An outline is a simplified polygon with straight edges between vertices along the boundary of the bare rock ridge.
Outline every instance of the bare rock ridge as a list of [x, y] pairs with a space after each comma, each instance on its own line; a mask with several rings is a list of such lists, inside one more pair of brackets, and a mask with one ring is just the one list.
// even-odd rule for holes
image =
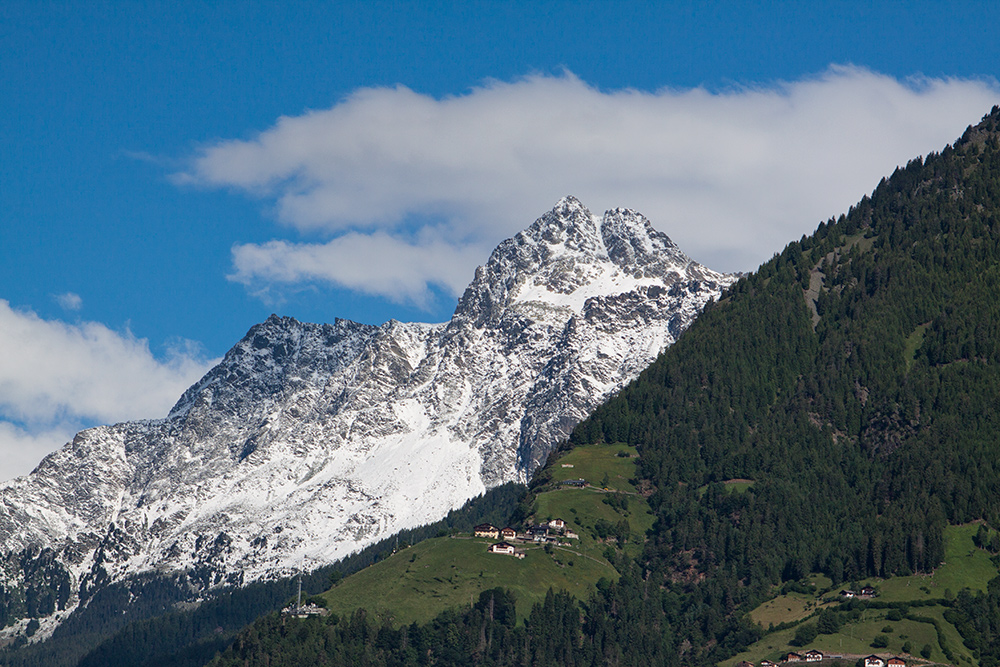
[[[476, 273], [447, 324], [390, 323], [376, 327], [338, 319], [332, 324], [308, 324], [273, 315], [249, 331], [208, 374], [184, 393], [166, 418], [91, 428], [42, 461], [31, 474], [0, 485], [0, 555], [9, 565], [46, 557], [47, 584], [61, 592], [33, 613], [45, 619], [40, 637], [99, 586], [142, 572], [198, 572], [195, 589], [267, 578], [329, 562], [399, 530], [433, 521], [488, 488], [511, 480], [526, 480], [577, 422], [646, 367], [734, 277], [699, 266], [637, 212], [619, 208], [596, 218], [576, 199], [568, 196], [524, 231], [501, 243]], [[0, 568], [0, 593], [21, 594], [32, 585], [25, 566]]]

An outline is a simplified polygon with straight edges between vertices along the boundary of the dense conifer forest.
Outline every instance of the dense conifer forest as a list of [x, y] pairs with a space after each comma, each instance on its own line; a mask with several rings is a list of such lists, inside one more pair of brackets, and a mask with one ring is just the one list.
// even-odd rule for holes
[[[980, 519], [995, 527], [1000, 521], [1000, 411], [1000, 155], [997, 144], [997, 110], [954, 145], [900, 169], [841, 219], [821, 225], [813, 236], [792, 244], [705, 313], [684, 338], [616, 399], [601, 408], [573, 434], [574, 442], [623, 441], [640, 447], [642, 475], [658, 489], [649, 500], [659, 519], [647, 556], [652, 569], [672, 574], [694, 567], [699, 573], [724, 577], [752, 597], [758, 585], [799, 578], [809, 571], [825, 572], [835, 581], [932, 570], [943, 558], [943, 526]], [[717, 482], [736, 477], [756, 481], [746, 494], [723, 494]]]
[[[1000, 109], [995, 109], [952, 146], [900, 168], [846, 214], [819, 225], [815, 233], [791, 244], [709, 307], [681, 339], [633, 383], [577, 427], [566, 445], [624, 442], [638, 447], [640, 478], [657, 519], [639, 559], [617, 553], [620, 581], [602, 583], [588, 601], [552, 592], [521, 626], [513, 622], [504, 590], [489, 591], [473, 606], [443, 614], [428, 625], [397, 628], [374, 622], [361, 611], [348, 618], [300, 621], [273, 616], [260, 620], [212, 664], [221, 665], [473, 665], [711, 665], [755, 642], [763, 631], [745, 613], [774, 593], [774, 586], [820, 572], [837, 582], [932, 571], [944, 557], [944, 527], [972, 521], [1000, 527], [1000, 192]], [[984, 667], [998, 665], [1000, 577], [983, 593], [962, 592], [948, 604], [948, 615]], [[746, 480], [742, 493], [727, 491], [728, 480]]]

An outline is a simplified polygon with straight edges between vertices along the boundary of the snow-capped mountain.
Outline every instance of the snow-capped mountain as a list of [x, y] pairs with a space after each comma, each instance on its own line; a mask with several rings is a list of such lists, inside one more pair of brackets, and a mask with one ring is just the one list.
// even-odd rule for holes
[[0, 587], [9, 592], [31, 586], [28, 562], [46, 557], [46, 585], [60, 593], [40, 615], [76, 604], [97, 587], [139, 572], [193, 570], [210, 573], [199, 584], [236, 583], [279, 575], [329, 562], [399, 530], [434, 521], [490, 487], [512, 480], [526, 480], [578, 421], [642, 370], [687, 327], [707, 301], [735, 279], [696, 264], [638, 213], [620, 208], [595, 217], [575, 198], [565, 198], [526, 230], [500, 244], [466, 290], [449, 322], [435, 325], [392, 322], [377, 327], [338, 319], [334, 324], [309, 324], [275, 316], [252, 328], [203, 379], [187, 390], [166, 418], [91, 428], [48, 457], [30, 474], [0, 486], [0, 543], [5, 561]]

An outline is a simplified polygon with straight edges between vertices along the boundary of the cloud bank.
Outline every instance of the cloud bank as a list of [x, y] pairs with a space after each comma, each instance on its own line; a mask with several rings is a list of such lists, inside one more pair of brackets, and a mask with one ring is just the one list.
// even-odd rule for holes
[[274, 126], [249, 139], [218, 142], [201, 148], [177, 181], [234, 190], [260, 199], [298, 239], [234, 246], [232, 279], [256, 288], [317, 281], [418, 303], [432, 284], [457, 294], [497, 242], [525, 227], [563, 195], [574, 194], [596, 212], [622, 205], [641, 211], [699, 261], [721, 270], [750, 270], [825, 219], [843, 213], [897, 166], [952, 142], [1000, 100], [996, 81], [918, 78], [899, 80], [860, 68], [838, 66], [805, 80], [723, 90], [600, 91], [572, 75], [532, 76], [513, 82], [491, 81], [464, 94], [437, 100], [404, 87], [360, 89], [330, 109], [278, 119]]
[[0, 480], [26, 473], [47, 453], [68, 441], [76, 431], [87, 425], [132, 419], [162, 417], [188, 386], [202, 376], [216, 362], [203, 359], [195, 351], [181, 347], [170, 352], [164, 361], [157, 360], [150, 351], [147, 340], [134, 338], [129, 332], [118, 333], [99, 323], [85, 322], [74, 324], [42, 319], [32, 312], [13, 309], [6, 301], [0, 299], [0, 348], [14, 353], [0, 355], [0, 462]]

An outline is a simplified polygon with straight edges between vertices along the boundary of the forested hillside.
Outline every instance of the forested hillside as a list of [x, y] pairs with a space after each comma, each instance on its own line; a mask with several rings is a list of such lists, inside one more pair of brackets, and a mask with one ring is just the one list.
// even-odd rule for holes
[[[750, 584], [799, 578], [809, 571], [825, 572], [835, 581], [930, 570], [942, 559], [944, 525], [982, 519], [995, 526], [1000, 522], [1000, 156], [997, 141], [998, 112], [995, 108], [979, 127], [969, 130], [954, 147], [907, 164], [838, 221], [829, 221], [739, 283], [672, 350], [574, 432], [573, 442], [623, 441], [640, 447], [642, 475], [657, 486], [651, 501], [659, 520], [647, 558], [668, 573], [690, 567]], [[755, 486], [743, 495], [724, 495], [714, 483], [727, 478], [752, 478]]]
[[[348, 655], [353, 664], [534, 664], [707, 665], [732, 656], [763, 633], [745, 613], [773, 594], [774, 586], [818, 571], [836, 582], [931, 571], [943, 560], [945, 526], [973, 521], [1000, 526], [1000, 142], [1000, 109], [995, 107], [979, 126], [969, 129], [955, 145], [899, 169], [845, 215], [824, 223], [737, 284], [636, 381], [576, 428], [567, 446], [622, 442], [636, 446], [640, 456], [638, 486], [647, 490], [656, 521], [639, 558], [617, 553], [618, 582], [604, 582], [591, 599], [579, 602], [553, 595], [516, 629], [488, 598], [422, 626], [381, 627], [363, 615], [293, 626], [278, 618], [263, 622], [242, 637], [218, 664], [337, 664]], [[996, 665], [997, 622], [981, 615], [997, 608], [1000, 580], [985, 593], [960, 595], [950, 612], [983, 665]]]

